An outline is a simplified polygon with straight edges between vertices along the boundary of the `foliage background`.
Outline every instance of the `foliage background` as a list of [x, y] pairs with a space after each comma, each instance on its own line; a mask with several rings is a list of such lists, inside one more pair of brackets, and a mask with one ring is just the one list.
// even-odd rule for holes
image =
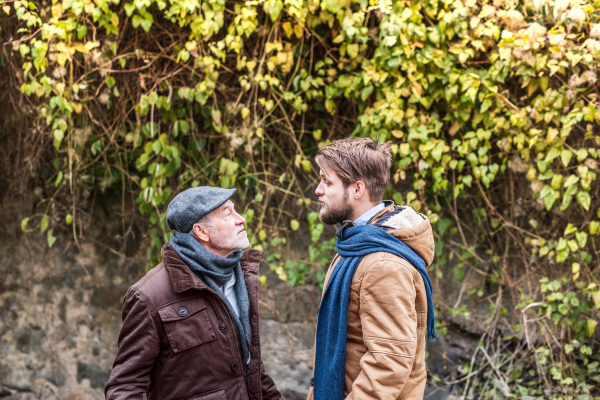
[[[600, 55], [600, 2], [591, 0], [475, 1], [256, 0], [247, 2], [178, 0], [57, 0], [49, 1], [3, 0], [1, 23], [3, 84], [4, 123], [0, 126], [6, 191], [33, 184], [41, 198], [35, 213], [21, 223], [24, 231], [42, 230], [52, 247], [59, 231], [69, 230], [76, 244], [85, 234], [96, 193], [115, 192], [122, 196], [123, 224], [127, 224], [126, 205], [131, 203], [154, 224], [147, 237], [149, 268], [160, 259], [160, 246], [170, 238], [163, 215], [173, 194], [196, 185], [237, 187], [254, 246], [264, 249], [272, 269], [291, 284], [320, 284], [335, 243], [323, 234], [313, 194], [317, 177], [312, 160], [321, 145], [348, 134], [393, 142], [393, 178], [385, 196], [429, 215], [436, 232], [436, 259], [429, 272], [438, 288], [449, 284], [461, 287], [455, 304], [436, 303], [442, 334], [446, 323], [469, 315], [466, 298], [490, 304], [480, 343], [458, 381], [467, 397], [591, 398], [598, 395], [599, 349], [596, 331], [600, 298], [597, 239], [600, 215], [597, 178], [599, 135], [598, 70]], [[283, 257], [292, 242], [308, 238], [305, 252], [292, 259]], [[465, 289], [471, 276], [478, 276], [482, 286]]]

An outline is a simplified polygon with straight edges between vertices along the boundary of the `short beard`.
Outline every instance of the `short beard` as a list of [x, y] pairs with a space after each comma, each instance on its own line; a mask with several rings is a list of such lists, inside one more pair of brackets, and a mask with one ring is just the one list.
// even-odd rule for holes
[[342, 203], [338, 208], [332, 209], [327, 209], [321, 208], [320, 214], [320, 218], [322, 222], [328, 225], [333, 225], [342, 223], [349, 218], [353, 211], [353, 210], [348, 201], [348, 196], [345, 196]]
[[224, 237], [215, 229], [208, 227], [210, 232], [210, 239], [212, 246], [221, 250], [234, 252], [240, 250], [244, 249], [249, 246], [249, 240], [247, 234], [243, 239], [239, 239], [236, 234], [236, 236], [228, 239]]

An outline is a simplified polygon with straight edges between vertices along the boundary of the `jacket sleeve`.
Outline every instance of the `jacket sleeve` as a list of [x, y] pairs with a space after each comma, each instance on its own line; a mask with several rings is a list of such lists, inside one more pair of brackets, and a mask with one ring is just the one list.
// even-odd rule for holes
[[125, 296], [122, 314], [123, 325], [118, 338], [118, 347], [111, 374], [105, 388], [105, 395], [107, 400], [133, 399], [142, 399], [150, 384], [150, 374], [160, 350], [160, 338], [148, 307], [141, 295], [135, 289], [130, 289]]
[[266, 374], [263, 362], [262, 363], [262, 359], [260, 363], [261, 375], [261, 384], [262, 398], [266, 400], [285, 400], [285, 399], [278, 390], [274, 382], [270, 376]]
[[417, 340], [417, 328], [416, 291], [410, 266], [386, 257], [375, 262], [366, 269], [360, 289], [360, 301], [359, 316], [362, 324], [363, 338], [367, 351], [360, 360], [360, 371], [346, 400], [359, 399], [396, 400], [401, 393], [410, 375], [416, 354]]

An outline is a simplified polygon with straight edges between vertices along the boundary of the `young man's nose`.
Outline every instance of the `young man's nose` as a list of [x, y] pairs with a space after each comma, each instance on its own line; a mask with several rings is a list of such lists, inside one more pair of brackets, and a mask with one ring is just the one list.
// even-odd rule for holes
[[315, 191], [315, 194], [318, 196], [322, 196], [324, 193], [324, 191], [322, 187], [322, 183], [320, 183], [317, 187]]

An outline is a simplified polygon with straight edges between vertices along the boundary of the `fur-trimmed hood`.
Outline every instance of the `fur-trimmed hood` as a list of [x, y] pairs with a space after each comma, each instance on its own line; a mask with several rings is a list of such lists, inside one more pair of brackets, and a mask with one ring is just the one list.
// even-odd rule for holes
[[413, 249], [425, 262], [428, 266], [432, 263], [434, 255], [434, 242], [431, 224], [428, 218], [424, 215], [407, 206], [397, 206], [392, 203], [375, 215], [369, 223], [380, 227], [400, 240]]

